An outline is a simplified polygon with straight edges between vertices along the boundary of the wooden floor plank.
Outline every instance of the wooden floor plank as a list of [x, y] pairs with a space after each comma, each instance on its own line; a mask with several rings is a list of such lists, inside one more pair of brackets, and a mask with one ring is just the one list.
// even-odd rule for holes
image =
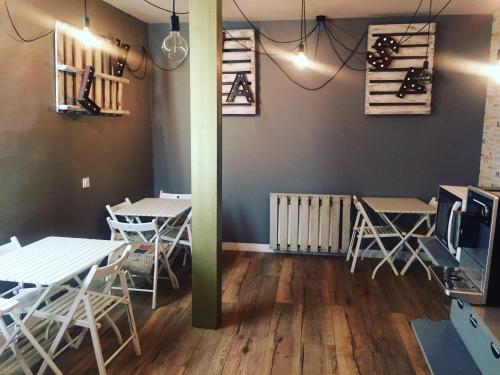
[[[107, 367], [110, 375], [122, 375], [259, 374], [295, 374], [299, 375], [320, 374], [407, 374], [428, 375], [428, 370], [410, 326], [411, 320], [417, 318], [445, 319], [449, 312], [449, 303], [435, 283], [428, 281], [422, 269], [414, 267], [403, 277], [395, 277], [389, 267], [382, 267], [375, 280], [371, 280], [371, 273], [378, 260], [365, 259], [359, 263], [354, 274], [349, 273], [348, 263], [341, 257], [330, 257], [224, 252], [223, 261], [223, 294], [222, 327], [216, 331], [196, 329], [191, 327], [191, 296], [189, 267], [180, 273], [181, 289], [173, 291], [167, 283], [161, 283], [157, 310], [151, 311], [151, 295], [135, 293], [132, 296], [143, 355], [137, 358], [128, 347]], [[88, 336], [79, 349], [68, 351], [56, 360], [65, 374], [96, 374], [96, 368], [91, 341]], [[106, 356], [117, 345], [112, 331], [103, 326], [101, 343]], [[126, 321], [123, 316], [118, 323], [126, 331]]]

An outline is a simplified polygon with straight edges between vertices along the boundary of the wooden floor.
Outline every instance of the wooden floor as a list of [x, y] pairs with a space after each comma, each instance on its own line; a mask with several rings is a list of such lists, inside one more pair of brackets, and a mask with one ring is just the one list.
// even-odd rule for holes
[[[132, 294], [143, 354], [136, 358], [131, 349], [126, 349], [108, 368], [109, 374], [306, 374], [428, 374], [426, 364], [411, 330], [410, 321], [415, 318], [446, 319], [449, 311], [447, 301], [434, 281], [428, 282], [417, 262], [405, 277], [395, 277], [385, 265], [374, 282], [370, 278], [375, 261], [367, 260], [360, 262], [355, 275], [349, 273], [345, 258], [310, 256], [292, 256], [269, 254], [224, 252], [223, 293], [223, 327], [216, 331], [191, 328], [191, 311], [190, 276], [188, 270], [181, 277], [181, 289], [173, 292], [167, 284], [162, 285], [158, 309], [151, 312], [149, 295]], [[97, 374], [91, 343], [88, 337], [80, 349], [67, 352], [57, 361], [65, 374]], [[105, 332], [102, 339], [103, 348], [109, 348], [115, 344], [111, 332]]]

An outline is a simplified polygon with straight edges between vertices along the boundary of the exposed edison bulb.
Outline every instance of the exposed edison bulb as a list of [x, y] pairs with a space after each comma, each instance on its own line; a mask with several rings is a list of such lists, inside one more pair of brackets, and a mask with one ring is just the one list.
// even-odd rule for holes
[[179, 22], [178, 16], [174, 15], [171, 18], [171, 29], [170, 33], [163, 41], [161, 48], [162, 53], [166, 56], [169, 61], [176, 63], [181, 63], [187, 56], [189, 51], [189, 47], [187, 42], [180, 33]]
[[304, 47], [302, 44], [299, 46], [299, 50], [294, 60], [296, 67], [301, 70], [305, 69], [309, 64], [309, 61], [307, 56], [304, 51]]
[[78, 36], [79, 41], [83, 44], [84, 48], [89, 49], [98, 47], [99, 42], [96, 36], [90, 31], [89, 26], [89, 21], [88, 17], [84, 17], [83, 26], [82, 30], [81, 31]]

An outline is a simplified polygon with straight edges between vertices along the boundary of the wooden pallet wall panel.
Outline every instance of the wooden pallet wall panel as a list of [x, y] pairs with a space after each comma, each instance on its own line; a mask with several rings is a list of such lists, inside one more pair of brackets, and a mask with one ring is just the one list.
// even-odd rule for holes
[[[257, 112], [257, 91], [255, 49], [255, 29], [233, 29], [224, 31], [223, 43], [222, 64], [222, 115], [255, 115]], [[237, 73], [244, 73], [249, 90], [253, 101], [249, 102], [246, 96], [239, 95], [235, 97], [233, 102], [227, 99], [237, 76]]]
[[434, 61], [436, 23], [430, 23], [430, 33], [428, 37], [429, 27], [427, 23], [410, 24], [369, 25], [367, 48], [369, 52], [375, 52], [375, 43], [380, 36], [390, 36], [399, 44], [399, 51], [391, 53], [392, 61], [386, 69], [376, 70], [367, 62], [365, 97], [365, 114], [372, 115], [400, 115], [431, 114], [432, 82], [426, 85], [426, 92], [418, 94], [406, 94], [403, 99], [396, 96], [407, 73], [410, 68], [421, 68], [428, 54], [429, 70], [432, 74]]
[[76, 100], [81, 85], [84, 68], [88, 65], [93, 66], [95, 70], [94, 79], [89, 96], [101, 109], [101, 114], [117, 116], [129, 114], [129, 111], [123, 108], [124, 85], [129, 83], [128, 79], [114, 75], [112, 64], [114, 57], [114, 44], [110, 39], [95, 36], [99, 42], [99, 47], [87, 48], [80, 42], [75, 34], [76, 28], [61, 22], [57, 22], [55, 32], [55, 47], [54, 51], [56, 91], [56, 110], [61, 113], [79, 113], [84, 114], [88, 113]]

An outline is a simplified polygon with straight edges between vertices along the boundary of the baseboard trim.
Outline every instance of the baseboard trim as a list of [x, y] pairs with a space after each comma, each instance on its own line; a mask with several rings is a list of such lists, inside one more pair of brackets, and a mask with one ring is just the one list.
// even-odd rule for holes
[[[223, 242], [222, 245], [222, 251], [229, 251], [253, 252], [264, 253], [285, 254], [302, 255], [332, 256], [346, 256], [346, 252], [330, 253], [316, 253], [302, 252], [280, 251], [276, 251], [271, 249], [269, 244], [251, 243]], [[371, 249], [366, 251], [365, 258], [371, 258], [380, 259], [384, 257], [381, 251]], [[405, 258], [409, 256], [407, 251], [403, 252], [399, 252], [396, 258]], [[419, 256], [425, 261], [428, 261], [429, 259], [426, 254], [422, 251]]]
[[269, 244], [249, 243], [224, 242], [222, 244], [222, 250], [227, 251], [227, 250], [238, 251], [260, 252], [261, 253], [271, 253], [275, 252], [271, 249]]

